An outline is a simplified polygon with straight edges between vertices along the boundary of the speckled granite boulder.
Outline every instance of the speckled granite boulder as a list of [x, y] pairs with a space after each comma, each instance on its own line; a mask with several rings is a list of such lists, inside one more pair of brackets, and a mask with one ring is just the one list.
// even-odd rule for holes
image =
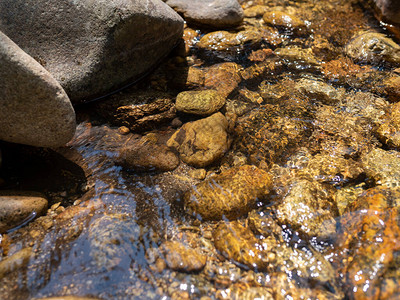
[[14, 42], [1, 32], [0, 34], [0, 140], [16, 143], [42, 147], [53, 147], [62, 146], [72, 138], [75, 132], [75, 113], [68, 97], [58, 82], [36, 61], [17, 46]]
[[13, 1], [0, 1], [0, 29], [25, 51], [37, 60], [58, 80], [74, 103], [80, 102], [104, 95], [129, 83], [147, 71], [172, 49], [182, 35], [183, 31], [183, 21], [181, 17], [160, 0], [101, 0], [95, 1], [87, 0], [65, 1], [37, 0], [17, 0]]

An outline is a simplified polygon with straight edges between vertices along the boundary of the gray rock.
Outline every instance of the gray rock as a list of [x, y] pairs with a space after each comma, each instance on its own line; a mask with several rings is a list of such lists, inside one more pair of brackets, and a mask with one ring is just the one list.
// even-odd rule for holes
[[346, 54], [352, 58], [359, 62], [368, 63], [372, 63], [376, 64], [380, 63], [385, 62], [400, 64], [400, 46], [391, 39], [387, 37], [383, 34], [375, 32], [360, 32], [346, 45], [345, 50]]
[[36, 61], [22, 50], [11, 40], [0, 31], [0, 140], [42, 147], [54, 147], [61, 146], [68, 142], [74, 135], [76, 126], [75, 113], [67, 95], [57, 81]]
[[101, 0], [97, 1], [87, 0], [63, 1], [39, 0], [24, 0], [6, 1], [2, 0], [0, 4], [0, 29], [12, 39], [25, 51], [41, 63], [61, 84], [74, 103], [80, 102], [102, 95], [119, 88], [137, 78], [154, 65], [157, 61], [168, 53], [182, 35], [183, 31], [183, 19], [160, 0]]
[[216, 28], [223, 28], [237, 26], [243, 21], [244, 13], [240, 5], [237, 0], [166, 0], [165, 3], [174, 8], [177, 12], [182, 13], [186, 21], [201, 25], [204, 25]]
[[47, 208], [48, 202], [41, 194], [34, 192], [10, 191], [3, 190], [5, 191], [0, 191], [0, 233], [8, 230], [14, 227], [18, 226], [31, 219], [46, 212]]
[[384, 17], [388, 20], [395, 23], [400, 23], [400, 2], [397, 0], [374, 0], [374, 1], [376, 5], [383, 17]]
[[176, 102], [176, 109], [181, 112], [199, 115], [207, 116], [212, 114], [218, 111], [225, 104], [225, 100], [217, 91], [213, 90], [204, 90], [200, 91], [184, 91], [177, 95]]

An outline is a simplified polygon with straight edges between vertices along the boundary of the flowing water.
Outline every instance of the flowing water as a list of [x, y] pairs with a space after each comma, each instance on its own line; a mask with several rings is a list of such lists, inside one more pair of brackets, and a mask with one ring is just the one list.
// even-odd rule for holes
[[[64, 148], [50, 150], [2, 144], [3, 165], [0, 171], [0, 189], [40, 191], [50, 200], [47, 215], [36, 218], [35, 214], [0, 236], [0, 299], [23, 299], [70, 295], [110, 299], [398, 299], [400, 295], [398, 264], [400, 260], [399, 186], [400, 180], [397, 132], [400, 128], [396, 102], [400, 95], [399, 64], [400, 51], [394, 45], [372, 39], [376, 45], [372, 54], [354, 42], [368, 30], [396, 40], [386, 24], [378, 22], [366, 1], [323, 0], [255, 0], [241, 2], [247, 16], [241, 27], [207, 38], [209, 28], [185, 28], [186, 49], [179, 47], [152, 73], [139, 83], [103, 101], [76, 108], [79, 122], [75, 138]], [[161, 108], [148, 109], [156, 118], [135, 119], [132, 124], [112, 110], [112, 102], [124, 98], [138, 104], [138, 95], [149, 93], [157, 100], [159, 93], [173, 101], [178, 93], [190, 89], [216, 89], [228, 99], [222, 111], [229, 121], [229, 149], [222, 158], [198, 171], [182, 161], [174, 171], [133, 170], [119, 164], [120, 150], [128, 143], [138, 143], [143, 136], [163, 146], [181, 124], [200, 118], [179, 113], [163, 117]], [[269, 173], [272, 182], [269, 192], [255, 199], [251, 211], [217, 221], [194, 217], [184, 205], [184, 196], [193, 186], [236, 167], [249, 164]], [[131, 125], [131, 133], [121, 134], [120, 125]], [[232, 177], [232, 184], [249, 179]]]

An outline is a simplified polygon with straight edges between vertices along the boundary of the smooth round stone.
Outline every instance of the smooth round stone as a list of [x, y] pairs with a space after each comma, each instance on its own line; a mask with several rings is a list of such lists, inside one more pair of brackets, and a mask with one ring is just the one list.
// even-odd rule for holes
[[237, 0], [166, 0], [166, 3], [180, 13], [182, 13], [186, 21], [200, 25], [210, 26], [216, 28], [223, 28], [237, 26], [243, 21], [244, 15], [243, 11]]
[[205, 116], [210, 115], [218, 111], [225, 104], [225, 100], [217, 91], [213, 90], [204, 90], [202, 91], [188, 91], [182, 92], [177, 96], [176, 103], [176, 108], [177, 110], [185, 113]]
[[0, 33], [0, 140], [16, 143], [42, 147], [55, 147], [62, 146], [72, 138], [75, 132], [76, 123], [74, 110], [68, 97], [60, 85], [44, 67], [17, 46], [14, 42], [1, 32]]
[[8, 230], [20, 225], [29, 220], [46, 212], [48, 204], [48, 201], [39, 193], [34, 192], [16, 191], [10, 191], [4, 190], [0, 192], [0, 232], [5, 232]]
[[84, 0], [64, 1], [42, 0], [15, 0], [11, 1], [0, 1], [0, 29], [31, 56], [37, 58], [54, 77], [58, 80], [69, 96], [73, 103], [77, 103], [103, 96], [124, 86], [137, 79], [160, 61], [159, 60], [170, 52], [182, 36], [184, 23], [182, 18], [172, 9], [160, 0]]
[[173, 270], [177, 271], [190, 272], [194, 272], [201, 271], [204, 267], [207, 261], [207, 256], [203, 254], [198, 250], [188, 247], [181, 243], [174, 241], [167, 241], [162, 244], [162, 249], [164, 253], [165, 261], [168, 267]]

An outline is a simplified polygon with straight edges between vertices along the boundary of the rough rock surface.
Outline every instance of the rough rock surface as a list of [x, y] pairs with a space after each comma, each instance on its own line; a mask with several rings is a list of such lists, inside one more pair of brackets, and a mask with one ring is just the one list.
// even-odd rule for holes
[[361, 156], [361, 161], [368, 176], [374, 179], [377, 184], [389, 187], [395, 188], [400, 186], [400, 171], [398, 167], [400, 163], [400, 155], [398, 151], [386, 151], [382, 149], [378, 148], [373, 148], [370, 152], [366, 153]]
[[121, 148], [119, 156], [117, 160], [119, 164], [129, 169], [132, 169], [138, 171], [170, 171], [175, 169], [179, 164], [179, 159], [166, 145], [158, 144], [144, 137], [137, 142], [129, 142]]
[[196, 167], [204, 167], [212, 163], [223, 156], [224, 153], [228, 150], [230, 143], [227, 130], [228, 128], [228, 120], [219, 112], [206, 118], [184, 124], [167, 142], [168, 146], [176, 149], [179, 153], [182, 160], [187, 163]]
[[382, 124], [378, 127], [377, 132], [382, 142], [390, 146], [398, 148], [400, 147], [400, 102], [391, 105], [390, 109], [387, 113], [383, 118]]
[[107, 100], [96, 103], [95, 108], [98, 113], [114, 125], [127, 127], [131, 132], [138, 132], [155, 129], [175, 118], [176, 114], [176, 110], [171, 95], [162, 92], [150, 91], [141, 92], [134, 90], [128, 89], [117, 94], [110, 96]]
[[191, 272], [201, 271], [204, 267], [207, 261], [207, 256], [203, 254], [198, 250], [188, 247], [181, 243], [173, 241], [165, 241], [161, 247], [164, 253], [166, 263], [169, 268], [176, 271]]
[[394, 42], [394, 41], [383, 34], [375, 32], [362, 32], [357, 35], [346, 45], [345, 50], [346, 54], [352, 58], [359, 62], [368, 63], [372, 63], [376, 64], [384, 62], [387, 62], [396, 64], [400, 64], [400, 46]]
[[74, 103], [79, 102], [103, 95], [124, 85], [150, 69], [158, 60], [169, 52], [183, 34], [183, 19], [160, 0], [129, 0], [96, 1], [82, 0], [74, 1], [26, 0], [0, 1], [0, 29], [6, 34], [26, 52], [37, 60], [58, 80]]
[[33, 218], [37, 215], [40, 215], [46, 212], [47, 208], [48, 202], [41, 194], [33, 192], [28, 192], [8, 191], [4, 190], [0, 192], [0, 233], [8, 230], [12, 228], [20, 225], [28, 220]]
[[186, 21], [200, 25], [208, 26], [216, 28], [223, 28], [237, 26], [243, 21], [244, 14], [242, 9], [237, 0], [168, 0], [164, 1], [178, 12], [182, 13]]
[[261, 200], [268, 194], [272, 184], [270, 175], [266, 172], [254, 166], [247, 165], [239, 167], [235, 167], [223, 172], [200, 183], [195, 186], [186, 193], [184, 197], [186, 209], [195, 215], [207, 220], [219, 220], [223, 218], [234, 219], [246, 214], [256, 206], [257, 201]]
[[289, 225], [294, 229], [299, 230], [311, 237], [319, 237], [323, 238], [328, 237], [336, 232], [336, 223], [335, 218], [338, 214], [336, 206], [332, 198], [334, 191], [331, 187], [307, 180], [300, 180], [291, 183], [288, 193], [287, 193], [280, 204], [276, 208], [276, 216], [281, 224]]
[[176, 110], [182, 112], [191, 114], [207, 116], [212, 114], [218, 111], [225, 103], [225, 99], [218, 93], [214, 90], [204, 90], [202, 91], [188, 91], [182, 92], [177, 96], [176, 101]]
[[56, 80], [36, 61], [19, 48], [15, 43], [2, 33], [0, 33], [0, 139], [5, 141], [43, 147], [52, 147], [61, 146], [68, 142], [74, 135], [76, 123], [74, 110], [65, 92]]
[[339, 267], [339, 271], [347, 275], [342, 278], [347, 284], [347, 292], [352, 295], [353, 299], [394, 299], [399, 298], [400, 290], [397, 281], [399, 274], [398, 268], [396, 267], [399, 263], [400, 245], [400, 229], [398, 223], [398, 207], [392, 207], [398, 198], [398, 194], [391, 197], [389, 189], [378, 188], [369, 189], [350, 206], [347, 213], [343, 215], [340, 221], [340, 234], [337, 242], [338, 252], [341, 251], [340, 261], [335, 262]]

